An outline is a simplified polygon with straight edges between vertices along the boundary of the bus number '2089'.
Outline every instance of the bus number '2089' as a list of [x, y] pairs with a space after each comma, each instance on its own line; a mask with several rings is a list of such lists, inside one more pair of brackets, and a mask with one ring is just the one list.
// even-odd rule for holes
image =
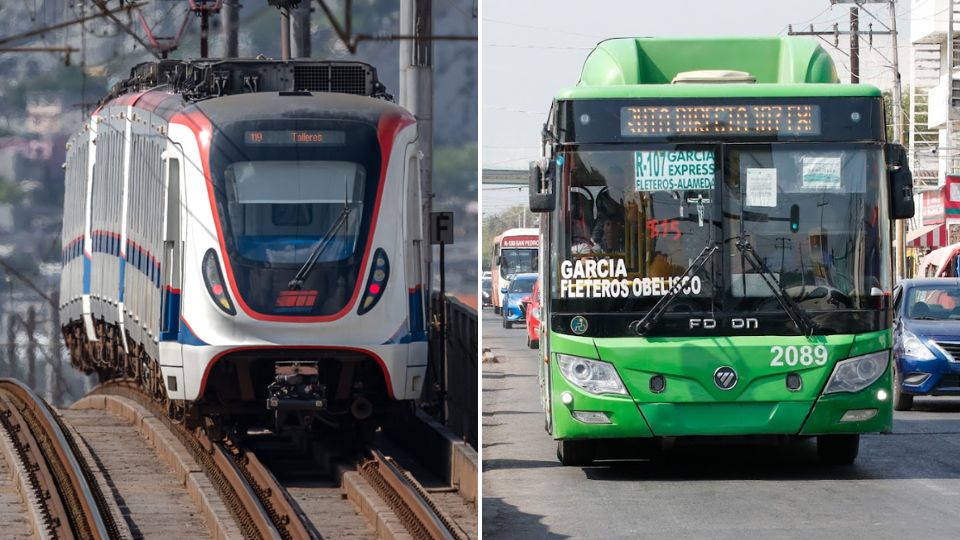
[[806, 345], [802, 346], [774, 346], [770, 348], [773, 357], [769, 366], [776, 367], [780, 367], [787, 366], [792, 367], [798, 365], [805, 366], [809, 366], [813, 365], [822, 366], [826, 364], [828, 359], [828, 352], [826, 347], [822, 345], [813, 346]]

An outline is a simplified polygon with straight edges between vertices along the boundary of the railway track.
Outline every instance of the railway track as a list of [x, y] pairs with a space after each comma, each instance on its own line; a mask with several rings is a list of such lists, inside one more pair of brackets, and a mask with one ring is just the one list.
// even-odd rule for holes
[[424, 488], [407, 472], [401, 469], [396, 462], [375, 449], [371, 451], [372, 457], [358, 465], [359, 473], [377, 492], [380, 496], [392, 509], [409, 533], [416, 538], [424, 538], [450, 540], [467, 540], [454, 522], [441, 511]]
[[18, 465], [17, 469], [23, 472], [21, 493], [25, 496], [35, 535], [42, 538], [73, 539], [110, 539], [121, 538], [121, 532], [94, 477], [93, 470], [84, 458], [77, 442], [53, 409], [30, 389], [18, 381], [11, 379], [0, 379], [0, 424], [9, 441], [10, 456], [4, 456]]
[[[301, 540], [349, 536], [356, 538], [388, 538], [405, 534], [417, 539], [464, 539], [468, 537], [435, 504], [426, 490], [410, 475], [376, 449], [371, 459], [360, 462], [356, 467], [359, 475], [394, 514], [403, 529], [382, 530], [377, 523], [370, 523], [368, 529], [358, 525], [356, 510], [345, 501], [340, 485], [340, 478], [282, 484], [255, 452], [225, 437], [213, 439], [203, 430], [190, 431], [170, 418], [163, 406], [143, 393], [131, 382], [113, 381], [98, 386], [91, 394], [117, 396], [131, 400], [148, 410], [179, 438], [203, 469], [219, 493], [245, 538]], [[365, 503], [351, 501], [359, 507]]]

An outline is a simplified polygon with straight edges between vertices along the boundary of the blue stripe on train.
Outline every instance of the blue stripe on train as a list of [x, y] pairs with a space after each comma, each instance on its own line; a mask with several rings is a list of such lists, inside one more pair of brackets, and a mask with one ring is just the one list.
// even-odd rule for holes
[[179, 341], [179, 337], [180, 321], [179, 317], [180, 309], [180, 294], [167, 289], [163, 291], [163, 312], [161, 317], [162, 327], [167, 330], [161, 332], [160, 339], [163, 341]]
[[83, 270], [83, 294], [88, 296], [91, 292], [91, 259], [88, 255], [84, 255]]
[[410, 325], [410, 341], [426, 341], [427, 339], [424, 323], [422, 290], [421, 285], [417, 285], [409, 295]]
[[175, 341], [183, 345], [200, 346], [207, 346], [209, 344], [197, 337], [193, 332], [185, 321], [180, 315], [181, 294], [168, 289], [164, 290], [164, 310], [161, 316], [166, 330], [161, 332], [160, 337], [161, 341]]
[[123, 304], [124, 298], [124, 281], [125, 275], [126, 261], [122, 258], [120, 258], [119, 263], [119, 289], [118, 294], [119, 302]]
[[184, 324], [180, 324], [180, 330], [177, 341], [183, 345], [202, 346], [210, 345], [209, 344], [198, 338], [192, 331], [182, 318], [179, 320]]
[[[427, 335], [424, 326], [422, 299], [422, 290], [419, 284], [413, 290], [408, 292], [408, 298], [410, 315], [408, 320], [403, 322], [394, 334], [387, 340], [383, 343], [384, 345], [399, 344], [406, 344], [414, 342], [423, 342], [427, 341]], [[403, 334], [403, 331], [408, 325], [409, 331]]]

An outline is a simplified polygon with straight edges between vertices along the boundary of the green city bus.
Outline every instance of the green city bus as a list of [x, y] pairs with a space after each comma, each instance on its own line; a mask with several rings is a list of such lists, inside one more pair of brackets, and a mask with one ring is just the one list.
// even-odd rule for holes
[[840, 84], [830, 56], [812, 40], [795, 38], [646, 39], [620, 38], [601, 42], [586, 58], [579, 83], [556, 94], [543, 131], [543, 158], [530, 166], [530, 208], [541, 214], [542, 337], [540, 341], [540, 382], [548, 432], [558, 441], [558, 457], [564, 465], [588, 465], [625, 440], [648, 446], [682, 437], [817, 437], [817, 453], [824, 463], [848, 464], [856, 460], [860, 434], [892, 430], [892, 222], [914, 215], [912, 181], [903, 146], [886, 143], [882, 93], [875, 86]]

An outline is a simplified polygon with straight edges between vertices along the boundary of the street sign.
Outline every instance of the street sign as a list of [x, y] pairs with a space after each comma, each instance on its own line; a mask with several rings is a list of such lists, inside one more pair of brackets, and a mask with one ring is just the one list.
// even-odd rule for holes
[[454, 216], [453, 212], [431, 212], [430, 221], [430, 240], [431, 244], [454, 244], [454, 234], [453, 230], [454, 224]]

